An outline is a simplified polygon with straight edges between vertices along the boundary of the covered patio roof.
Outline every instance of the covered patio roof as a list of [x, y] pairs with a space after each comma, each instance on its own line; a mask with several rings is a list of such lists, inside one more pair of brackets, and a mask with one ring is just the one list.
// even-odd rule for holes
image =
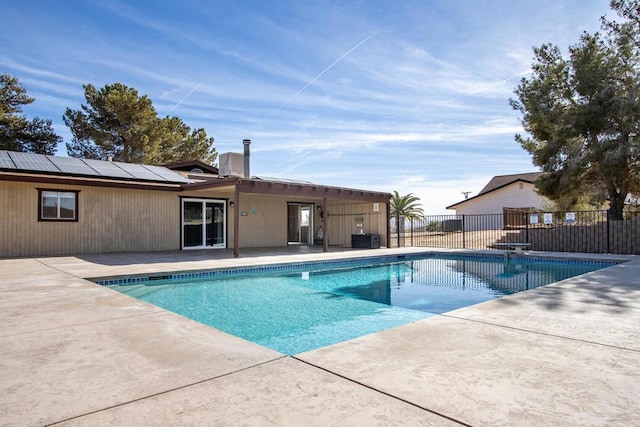
[[[384, 203], [386, 207], [387, 228], [386, 233], [390, 236], [390, 225], [388, 219], [390, 215], [390, 193], [378, 192], [340, 187], [326, 186], [300, 182], [270, 180], [250, 178], [228, 177], [194, 183], [182, 184], [182, 191], [200, 190], [227, 187], [232, 188], [234, 193], [233, 201], [235, 205], [239, 205], [241, 193], [254, 194], [265, 194], [314, 198], [322, 200], [322, 211], [328, 213], [322, 217], [322, 226], [324, 230], [328, 229], [328, 218], [330, 214], [327, 209], [329, 199], [340, 200], [361, 203]], [[234, 256], [239, 258], [239, 222], [240, 214], [238, 208], [234, 212]], [[323, 239], [323, 251], [328, 252], [328, 240]]]

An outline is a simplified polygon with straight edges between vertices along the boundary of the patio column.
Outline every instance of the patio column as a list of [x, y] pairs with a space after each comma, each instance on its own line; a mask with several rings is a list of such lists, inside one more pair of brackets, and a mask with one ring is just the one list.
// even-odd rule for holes
[[390, 207], [390, 200], [387, 200], [386, 205], [386, 234], [387, 248], [391, 248], [390, 240], [391, 236], [390, 216], [391, 212]]
[[234, 246], [234, 257], [237, 258], [239, 257], [239, 226], [240, 214], [239, 195], [239, 191], [237, 185], [235, 186], [233, 202], [234, 206], [233, 210], [234, 226], [233, 230]]
[[327, 198], [323, 196], [322, 203], [322, 208], [321, 212], [323, 212], [322, 223], [322, 227], [324, 232], [323, 239], [323, 252], [328, 252], [328, 237], [329, 235], [327, 227], [328, 223], [328, 218], [329, 214], [327, 210]]

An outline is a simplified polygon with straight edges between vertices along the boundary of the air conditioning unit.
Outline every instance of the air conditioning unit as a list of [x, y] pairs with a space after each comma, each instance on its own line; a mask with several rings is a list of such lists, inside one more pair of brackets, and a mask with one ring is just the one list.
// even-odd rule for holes
[[243, 154], [239, 153], [233, 153], [224, 153], [220, 154], [219, 161], [219, 177], [244, 177], [244, 158]]

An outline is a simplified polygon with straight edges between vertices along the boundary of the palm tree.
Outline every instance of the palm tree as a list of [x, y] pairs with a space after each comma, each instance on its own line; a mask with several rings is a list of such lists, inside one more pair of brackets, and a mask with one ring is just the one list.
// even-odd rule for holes
[[[424, 216], [424, 212], [420, 206], [420, 198], [410, 193], [402, 197], [397, 191], [394, 191], [390, 201], [390, 212], [392, 217], [395, 217], [398, 225], [398, 236], [404, 232], [404, 219], [408, 218], [412, 219]], [[403, 220], [399, 221], [402, 216]]]

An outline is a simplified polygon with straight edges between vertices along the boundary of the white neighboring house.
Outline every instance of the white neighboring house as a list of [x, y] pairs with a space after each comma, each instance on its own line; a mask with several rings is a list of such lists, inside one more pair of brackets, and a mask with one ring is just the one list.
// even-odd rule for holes
[[[534, 182], [543, 174], [540, 172], [495, 176], [489, 182], [478, 194], [446, 207], [456, 211], [456, 215], [503, 214], [505, 209], [526, 209], [530, 208], [543, 209], [551, 204], [550, 200], [536, 192]], [[504, 224], [502, 217], [497, 216], [491, 221], [483, 220], [476, 225], [473, 220], [465, 222], [465, 230], [492, 228], [502, 228]]]

